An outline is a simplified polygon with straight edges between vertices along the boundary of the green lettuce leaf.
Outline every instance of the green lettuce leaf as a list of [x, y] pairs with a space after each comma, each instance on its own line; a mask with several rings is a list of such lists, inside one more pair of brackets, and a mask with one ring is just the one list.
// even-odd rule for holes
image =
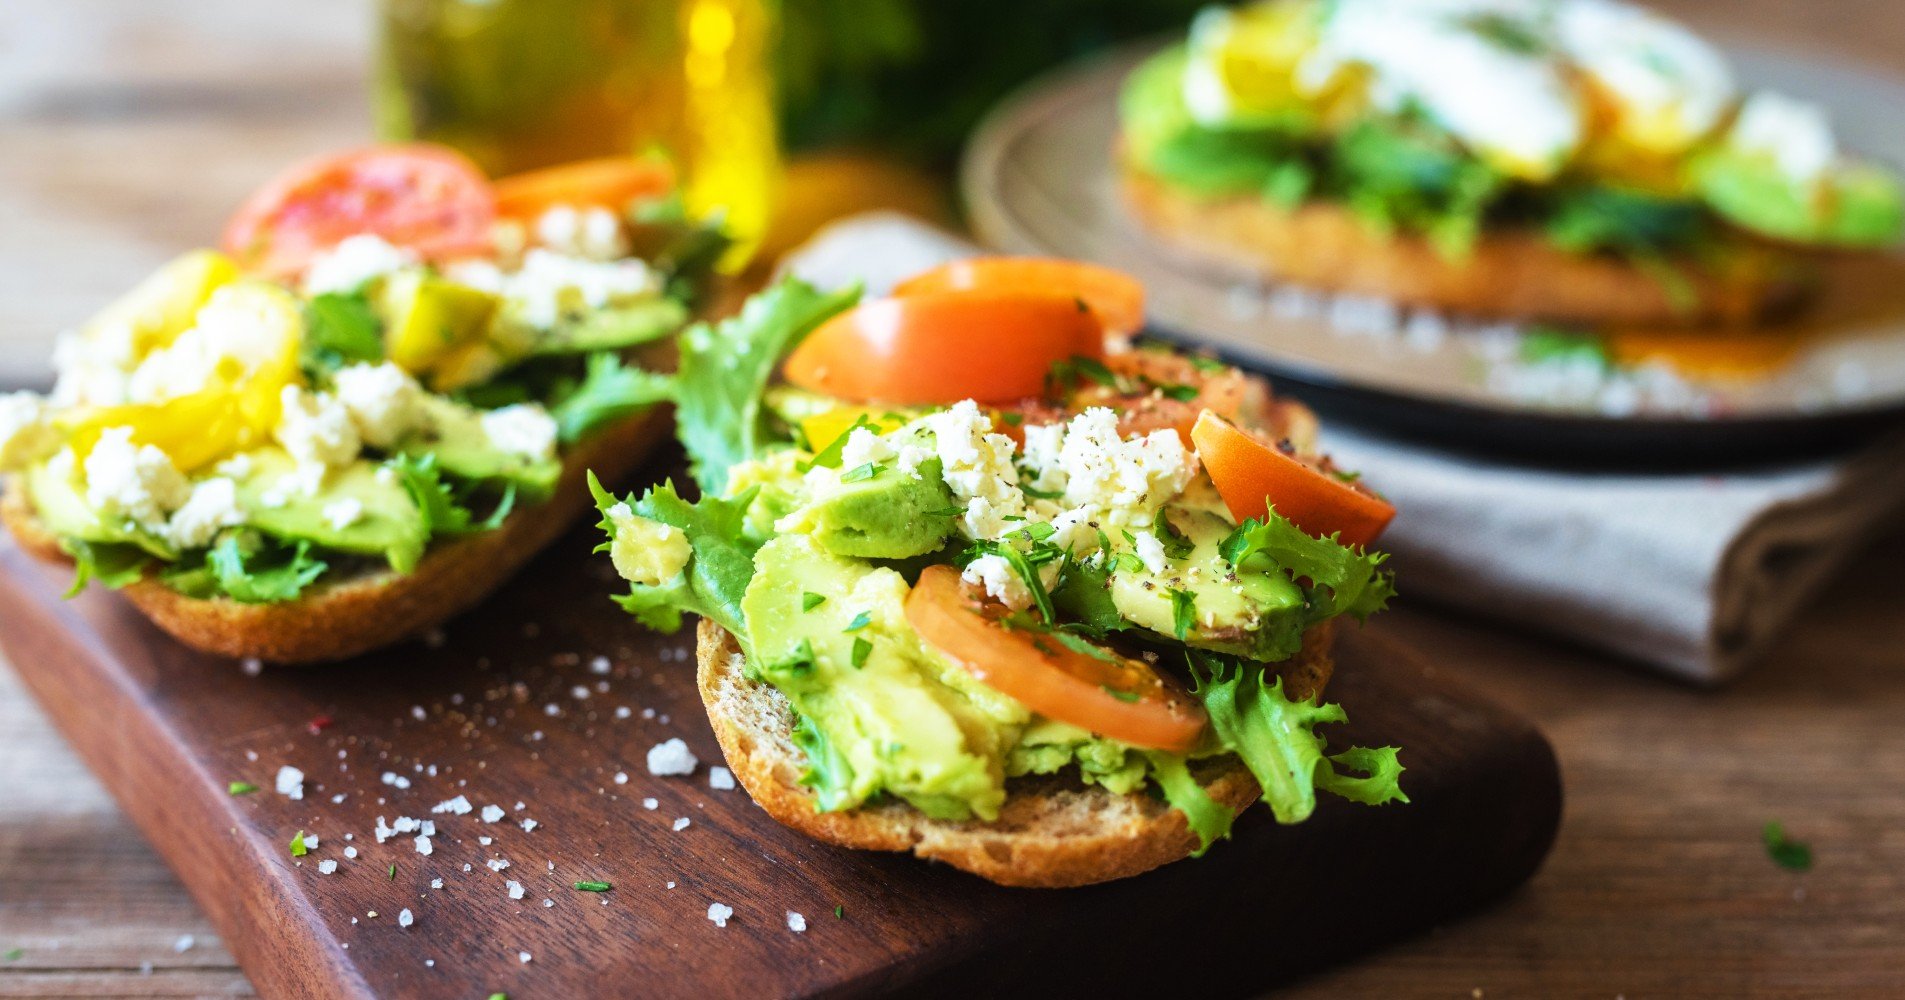
[[386, 358], [380, 323], [367, 297], [361, 293], [328, 292], [314, 296], [304, 307], [304, 335], [300, 345], [301, 363], [306, 370], [328, 374], [353, 363], [376, 363]]
[[798, 716], [792, 734], [792, 741], [806, 755], [807, 765], [799, 779], [801, 784], [814, 790], [818, 811], [830, 812], [853, 806], [858, 800], [853, 789], [853, 772], [846, 755], [804, 715]]
[[696, 324], [679, 338], [680, 358], [675, 383], [677, 433], [690, 458], [692, 473], [706, 495], [718, 495], [724, 490], [730, 467], [758, 455], [768, 438], [768, 425], [762, 402], [763, 390], [781, 359], [809, 332], [859, 299], [858, 287], [828, 294], [790, 277], [748, 300], [739, 314], [716, 325]]
[[433, 455], [395, 455], [386, 464], [398, 477], [401, 484], [423, 514], [427, 537], [443, 534], [451, 535], [468, 533], [481, 527], [475, 523], [472, 511], [457, 501], [449, 484], [445, 481]]
[[311, 543], [302, 541], [291, 547], [268, 542], [253, 531], [226, 532], [205, 555], [205, 567], [210, 571], [213, 592], [243, 603], [275, 603], [295, 599], [329, 567], [311, 554]]
[[[1209, 714], [1212, 729], [1225, 749], [1238, 755], [1256, 778], [1278, 823], [1300, 823], [1315, 810], [1317, 787], [1373, 806], [1391, 801], [1408, 802], [1397, 781], [1403, 769], [1395, 748], [1355, 748], [1330, 758], [1324, 755], [1325, 739], [1313, 731], [1317, 725], [1347, 720], [1340, 705], [1290, 700], [1283, 694], [1281, 677], [1267, 684], [1264, 665], [1193, 651], [1188, 654], [1196, 694]], [[1366, 777], [1340, 773], [1335, 765], [1369, 772]]]
[[1327, 599], [1315, 599], [1307, 617], [1310, 623], [1347, 613], [1360, 620], [1383, 608], [1394, 593], [1393, 577], [1379, 568], [1387, 558], [1386, 553], [1357, 551], [1339, 543], [1334, 536], [1322, 539], [1310, 535], [1271, 509], [1264, 519], [1248, 519], [1220, 543], [1220, 552], [1238, 572], [1287, 570], [1295, 580], [1306, 578], [1329, 593]]
[[1146, 751], [1144, 755], [1150, 766], [1150, 772], [1170, 806], [1184, 814], [1190, 828], [1199, 838], [1199, 847], [1193, 852], [1192, 857], [1201, 856], [1217, 839], [1228, 838], [1235, 815], [1226, 807], [1212, 799], [1191, 774], [1184, 757], [1159, 751]]
[[584, 380], [552, 407], [551, 412], [558, 424], [560, 441], [566, 445], [574, 443], [600, 427], [631, 415], [644, 407], [669, 398], [672, 392], [672, 382], [667, 376], [627, 365], [615, 354], [606, 352], [589, 355]]
[[678, 579], [657, 587], [631, 583], [631, 592], [615, 599], [648, 628], [670, 633], [680, 628], [683, 612], [695, 613], [714, 621], [745, 642], [747, 634], [741, 603], [754, 572], [753, 558], [760, 544], [749, 540], [744, 532], [745, 516], [756, 490], [751, 489], [734, 498], [704, 497], [693, 504], [680, 497], [671, 481], [649, 489], [640, 496], [619, 501], [591, 474], [588, 482], [599, 510], [605, 515], [599, 525], [611, 538], [597, 548], [598, 552], [611, 551], [614, 527], [607, 512], [618, 503], [626, 503], [635, 514], [682, 530], [693, 550], [687, 569]]
[[65, 597], [76, 597], [92, 581], [111, 589], [119, 589], [140, 579], [153, 556], [134, 544], [90, 542], [69, 537], [60, 539], [60, 547], [72, 558], [75, 565], [75, 578]]

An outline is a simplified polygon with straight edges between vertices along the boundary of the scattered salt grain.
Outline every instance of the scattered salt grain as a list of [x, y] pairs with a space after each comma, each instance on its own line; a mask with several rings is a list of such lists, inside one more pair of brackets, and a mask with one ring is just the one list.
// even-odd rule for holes
[[349, 859], [355, 859], [358, 855], [357, 849], [353, 846], [347, 846], [344, 850], [345, 857]]
[[399, 789], [407, 789], [411, 787], [411, 783], [408, 778], [390, 771], [386, 771], [381, 774], [380, 779], [382, 783]]
[[275, 790], [280, 794], [295, 800], [302, 799], [304, 794], [304, 773], [297, 768], [289, 765], [283, 765], [276, 774], [275, 783]]
[[804, 933], [807, 928], [807, 924], [804, 917], [801, 913], [794, 911], [786, 911], [786, 917], [787, 925], [790, 930], [796, 933]]
[[338, 861], [331, 859], [325, 859], [317, 863], [317, 869], [320, 874], [328, 875], [336, 872], [338, 865]]
[[416, 705], [411, 708], [411, 714], [413, 718], [419, 721], [423, 721], [427, 719], [427, 711], [420, 705]]
[[490, 870], [499, 872], [509, 867], [511, 863], [505, 859], [490, 859], [485, 863]]
[[245, 675], [255, 677], [261, 674], [263, 667], [262, 661], [257, 658], [245, 658], [241, 663], [241, 669]]
[[627, 706], [618, 706], [614, 711], [614, 717], [619, 720], [629, 718], [632, 714], [632, 710]]
[[617, 772], [613, 775], [613, 782], [618, 785], [625, 785], [628, 781], [628, 775], [624, 772]]
[[430, 884], [432, 889], [439, 890], [443, 889], [444, 885], [442, 878], [433, 878]]
[[537, 821], [533, 819], [524, 819], [521, 823], [521, 828], [526, 832], [532, 832], [539, 825]]
[[423, 836], [432, 837], [436, 836], [435, 822], [424, 818], [421, 822], [420, 832]]
[[690, 819], [686, 817], [681, 817], [676, 819], [672, 825], [672, 829], [677, 832], [684, 830], [690, 826]]
[[508, 880], [505, 884], [509, 899], [519, 900], [524, 897], [525, 891], [520, 882], [513, 880]]
[[582, 685], [574, 685], [570, 693], [573, 699], [578, 700], [587, 700], [591, 693], [587, 687]]
[[479, 836], [478, 838], [480, 846], [490, 846], [493, 842], [493, 838], [488, 836]]
[[532, 960], [532, 956], [530, 952], [526, 951], [520, 951], [518, 954], [519, 961], [523, 964], [529, 964]]
[[647, 754], [646, 762], [648, 771], [656, 776], [675, 776], [692, 774], [699, 761], [683, 740], [677, 737], [651, 747]]
[[552, 702], [545, 705], [544, 710], [546, 716], [553, 717], [559, 716], [561, 711], [560, 707], [556, 704]]
[[611, 662], [607, 657], [598, 655], [590, 661], [590, 668], [593, 673], [600, 675], [608, 675], [611, 671]]
[[546, 898], [542, 901], [542, 905], [546, 908], [552, 908], [555, 906], [553, 899]]
[[415, 838], [414, 845], [416, 853], [421, 855], [428, 856], [433, 853], [433, 844], [430, 837], [421, 835]]
[[193, 948], [196, 942], [194, 936], [190, 934], [185, 934], [177, 938], [173, 944], [172, 949], [175, 953], [183, 953]]
[[499, 821], [505, 816], [505, 812], [501, 807], [491, 804], [483, 807], [480, 813], [480, 819], [486, 823], [494, 823]]
[[647, 797], [642, 800], [642, 806], [648, 810], [656, 810], [658, 807], [658, 799], [651, 797]]
[[710, 789], [719, 790], [733, 790], [736, 786], [734, 775], [728, 768], [720, 766], [711, 767], [708, 781]]
[[432, 807], [431, 812], [435, 814], [449, 813], [457, 815], [464, 815], [473, 811], [473, 807], [466, 796], [459, 795], [451, 799], [443, 801]]
[[665, 888], [672, 890], [676, 887], [676, 882], [672, 881], [665, 882]]
[[414, 917], [412, 911], [407, 908], [403, 908], [398, 915], [398, 926], [407, 928], [414, 923]]
[[730, 907], [720, 903], [711, 903], [707, 911], [707, 918], [718, 927], [725, 928], [729, 919], [733, 916], [734, 910]]

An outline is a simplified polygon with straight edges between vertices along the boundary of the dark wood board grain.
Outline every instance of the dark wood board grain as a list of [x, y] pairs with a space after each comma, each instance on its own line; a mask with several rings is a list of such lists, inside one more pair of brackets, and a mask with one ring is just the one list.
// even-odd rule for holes
[[[1308, 824], [1281, 829], [1256, 808], [1207, 857], [1106, 886], [1059, 892], [1003, 889], [915, 859], [828, 848], [774, 824], [739, 791], [708, 787], [718, 753], [694, 692], [690, 638], [648, 635], [605, 599], [615, 585], [590, 529], [574, 531], [489, 603], [449, 625], [439, 642], [416, 641], [343, 664], [248, 674], [237, 664], [180, 649], [108, 592], [61, 600], [69, 571], [33, 563], [10, 542], [0, 545], [0, 644], [39, 700], [197, 899], [265, 995], [347, 997], [785, 996], [1028, 990], [1041, 985], [1129, 993], [1159, 982], [1224, 995], [1261, 988], [1455, 917], [1507, 892], [1535, 871], [1553, 838], [1561, 805], [1556, 763], [1546, 742], [1531, 725], [1435, 675], [1434, 665], [1380, 638], [1380, 625], [1346, 636], [1330, 695], [1351, 713], [1340, 740], [1404, 746], [1410, 805], [1372, 809], [1327, 801]], [[671, 735], [683, 737], [704, 762], [692, 777], [651, 777], [644, 754]], [[376, 843], [377, 817], [432, 819], [438, 828], [427, 857], [408, 834]], [[507, 810], [502, 822], [429, 811], [454, 796]], [[276, 794], [273, 775], [286, 763], [306, 772], [303, 800]], [[287, 845], [299, 830], [320, 838], [308, 856], [291, 858]], [[734, 908], [725, 929], [706, 919], [711, 902]], [[604, 895], [574, 890], [579, 879], [614, 883]], [[805, 915], [805, 934], [788, 929], [787, 911]], [[260, 786], [253, 794], [229, 795], [233, 780]], [[505, 880], [520, 881], [525, 896], [511, 901]]]

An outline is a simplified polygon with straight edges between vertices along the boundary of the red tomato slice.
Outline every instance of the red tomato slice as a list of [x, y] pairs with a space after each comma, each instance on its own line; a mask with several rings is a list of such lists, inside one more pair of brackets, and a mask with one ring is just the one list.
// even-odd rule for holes
[[922, 639], [983, 683], [1020, 701], [1032, 711], [1138, 747], [1184, 752], [1196, 748], [1208, 719], [1202, 705], [1147, 664], [1096, 646], [1091, 653], [1078, 650], [1049, 634], [1002, 624], [1008, 612], [1003, 605], [974, 598], [961, 583], [959, 570], [949, 565], [927, 567], [906, 600], [905, 615]]
[[1344, 545], [1366, 546], [1377, 538], [1397, 512], [1391, 504], [1351, 483], [1311, 466], [1250, 435], [1208, 410], [1199, 415], [1191, 433], [1200, 459], [1229, 510], [1238, 521], [1264, 517], [1269, 506], [1309, 534], [1323, 538], [1336, 532]]
[[1105, 341], [1098, 318], [1072, 299], [1047, 295], [940, 292], [869, 301], [832, 319], [808, 336], [788, 358], [784, 374], [797, 386], [845, 400], [909, 404], [950, 403], [970, 398], [980, 402], [1009, 402], [1040, 394], [1053, 363], [1075, 356], [1101, 357]]
[[494, 184], [497, 212], [502, 217], [531, 222], [548, 209], [558, 205], [606, 208], [620, 213], [633, 201], [662, 196], [675, 186], [674, 170], [666, 161], [653, 157], [607, 157], [565, 164], [519, 174], [497, 180]]
[[472, 162], [449, 148], [425, 144], [375, 146], [314, 158], [282, 172], [249, 197], [226, 225], [221, 246], [248, 269], [283, 279], [299, 274], [314, 257], [352, 235], [369, 232], [433, 260], [490, 253], [495, 204], [488, 181]]
[[1002, 294], [1042, 294], [1083, 301], [1098, 316], [1106, 332], [1117, 336], [1134, 333], [1143, 327], [1145, 294], [1142, 284], [1133, 277], [1109, 268], [1065, 259], [1021, 257], [983, 257], [956, 261], [911, 277], [894, 288], [894, 296], [954, 291], [969, 291]]

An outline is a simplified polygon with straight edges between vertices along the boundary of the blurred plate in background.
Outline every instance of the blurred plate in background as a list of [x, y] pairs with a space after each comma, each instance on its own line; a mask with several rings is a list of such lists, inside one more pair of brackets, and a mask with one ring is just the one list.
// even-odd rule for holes
[[[1374, 298], [1325, 296], [1180, 254], [1145, 232], [1122, 205], [1111, 156], [1119, 85], [1147, 49], [1091, 60], [1036, 81], [997, 108], [976, 133], [962, 165], [961, 185], [977, 234], [1000, 251], [1090, 259], [1124, 269], [1146, 282], [1152, 331], [1271, 374], [1284, 386], [1334, 414], [1448, 444], [1550, 459], [1648, 464], [1749, 459], [1833, 447], [1905, 418], [1905, 255], [1874, 255], [1829, 262], [1820, 302], [1797, 324], [1747, 333], [1612, 337], [1596, 346], [1504, 323], [1473, 322], [1396, 308]], [[1892, 119], [1905, 104], [1905, 81], [1760, 48], [1727, 47], [1743, 85], [1778, 89], [1826, 105], [1845, 146], [1894, 164], [1905, 164], [1905, 134]]]

